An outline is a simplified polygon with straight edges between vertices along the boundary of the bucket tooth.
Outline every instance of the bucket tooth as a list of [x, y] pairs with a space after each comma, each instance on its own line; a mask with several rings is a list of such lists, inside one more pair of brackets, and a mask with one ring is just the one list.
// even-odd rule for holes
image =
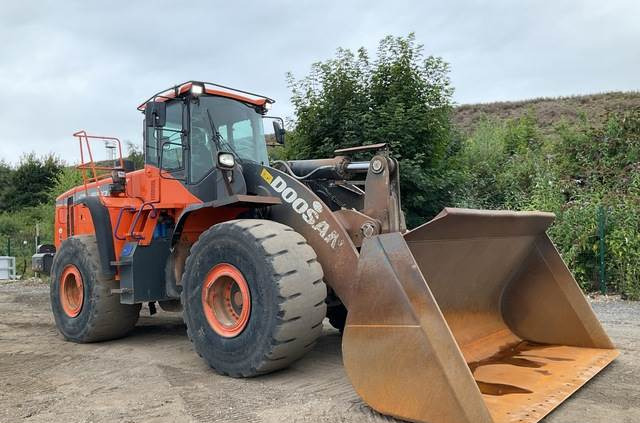
[[351, 301], [343, 341], [343, 355], [347, 373], [355, 389], [368, 404], [380, 412], [411, 421], [437, 423], [537, 422], [614, 359], [618, 354], [544, 230], [553, 222], [553, 215], [539, 212], [502, 212], [458, 209], [446, 209], [432, 221], [406, 234], [390, 233], [365, 239], [360, 254], [355, 301]]

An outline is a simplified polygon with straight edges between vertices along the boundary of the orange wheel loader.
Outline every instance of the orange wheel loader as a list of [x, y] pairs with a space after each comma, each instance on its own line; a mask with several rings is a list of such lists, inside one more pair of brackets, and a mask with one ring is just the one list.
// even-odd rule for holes
[[[326, 317], [341, 331], [344, 368], [356, 392], [375, 410], [404, 420], [435, 423], [537, 422], [613, 360], [618, 354], [545, 231], [555, 218], [550, 213], [471, 210], [448, 208], [420, 227], [407, 231], [400, 202], [399, 167], [383, 143], [339, 150], [330, 159], [269, 161], [263, 124], [273, 100], [263, 96], [210, 83], [191, 81], [158, 93], [139, 107], [144, 116], [144, 170], [130, 171], [121, 153], [113, 164], [94, 160], [90, 145], [93, 141], [119, 143], [118, 139], [77, 133], [84, 184], [57, 197], [55, 216], [55, 251], [51, 267], [51, 304], [57, 327], [67, 340], [80, 343], [102, 341], [124, 336], [135, 326], [142, 303], [183, 312], [189, 338], [197, 351], [216, 372], [234, 377], [252, 377], [286, 367], [312, 349]], [[283, 143], [282, 119], [272, 117], [276, 140]], [[47, 270], [47, 251], [33, 257], [38, 270]], [[355, 157], [372, 157], [367, 161], [351, 160]]]

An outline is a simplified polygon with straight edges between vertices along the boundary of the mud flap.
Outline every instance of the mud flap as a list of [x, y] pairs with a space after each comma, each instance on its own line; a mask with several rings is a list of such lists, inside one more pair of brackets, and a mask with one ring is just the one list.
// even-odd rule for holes
[[391, 233], [367, 239], [362, 246], [358, 267], [357, 300], [351, 302], [343, 342], [343, 354], [346, 370], [358, 394], [377, 411], [411, 421], [436, 423], [537, 422], [616, 357], [618, 353], [597, 320], [575, 281], [545, 233], [554, 216], [546, 213], [482, 211], [446, 208], [437, 218], [404, 235]]

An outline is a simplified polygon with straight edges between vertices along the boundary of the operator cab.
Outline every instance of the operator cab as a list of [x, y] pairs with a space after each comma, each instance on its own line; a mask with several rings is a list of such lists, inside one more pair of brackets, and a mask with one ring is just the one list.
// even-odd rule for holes
[[[263, 122], [265, 118], [274, 120], [274, 129], [277, 142], [283, 142], [282, 118], [264, 116], [275, 102], [270, 98], [210, 83], [190, 81], [155, 95], [138, 108], [145, 113], [144, 137], [145, 141], [145, 164], [157, 167], [189, 186], [196, 186], [212, 179], [220, 179], [221, 173], [216, 169], [231, 170], [244, 162], [251, 162], [269, 165]], [[215, 197], [215, 193], [211, 193], [205, 197]]]

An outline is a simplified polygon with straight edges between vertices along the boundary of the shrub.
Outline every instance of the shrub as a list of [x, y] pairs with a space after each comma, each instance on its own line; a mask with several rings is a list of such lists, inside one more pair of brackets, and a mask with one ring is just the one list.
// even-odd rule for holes
[[386, 37], [380, 42], [375, 60], [371, 61], [367, 50], [361, 49], [355, 52], [339, 48], [335, 58], [314, 64], [309, 75], [298, 80], [288, 75], [296, 117], [295, 128], [285, 149], [277, 152], [278, 156], [294, 159], [332, 157], [334, 149], [383, 142], [390, 143], [394, 156], [400, 160], [402, 199], [409, 226], [415, 226], [432, 217], [448, 204], [455, 186], [456, 172], [448, 163], [454, 149], [450, 119], [452, 90], [448, 76], [448, 66], [441, 58], [425, 57], [422, 46], [416, 44], [414, 35], [406, 37]]
[[465, 182], [456, 193], [455, 200], [458, 206], [552, 211], [558, 217], [548, 233], [580, 284], [587, 291], [599, 289], [599, 258], [598, 209], [603, 209], [606, 215], [605, 252], [607, 290], [620, 292], [625, 297], [640, 300], [640, 109], [611, 115], [604, 124], [593, 125], [585, 119], [574, 125], [562, 123], [547, 135], [541, 136], [534, 119], [527, 117], [503, 121], [484, 119], [463, 143], [457, 162]]

